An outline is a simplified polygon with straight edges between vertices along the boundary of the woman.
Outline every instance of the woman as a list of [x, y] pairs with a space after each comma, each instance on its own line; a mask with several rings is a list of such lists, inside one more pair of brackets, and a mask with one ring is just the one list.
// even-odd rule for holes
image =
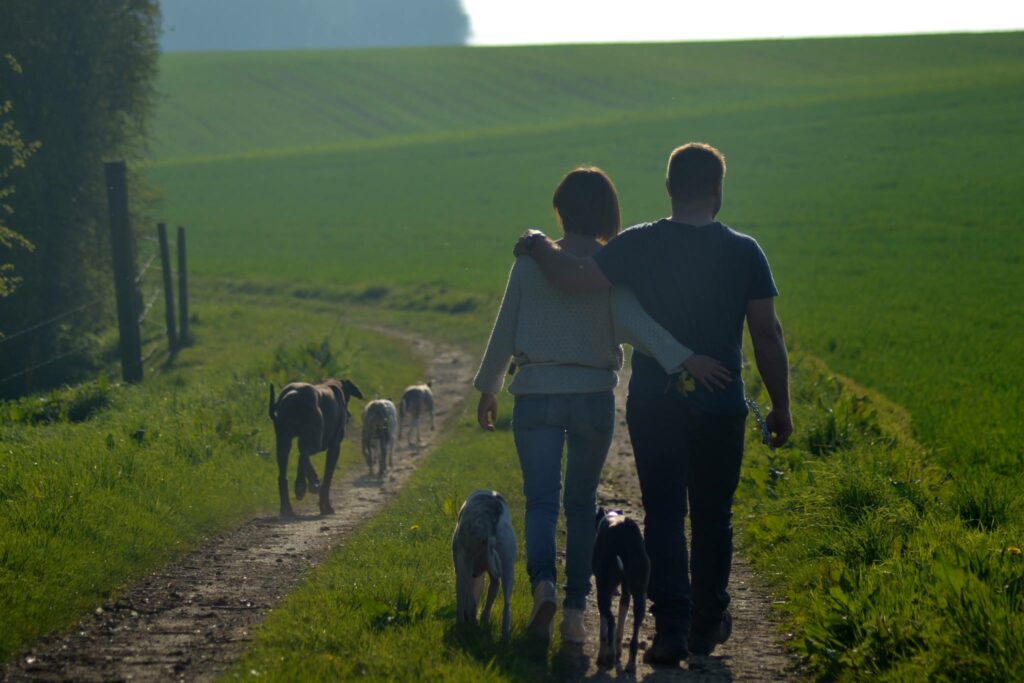
[[[481, 393], [477, 418], [482, 427], [493, 432], [497, 413], [497, 400], [510, 359], [519, 368], [508, 390], [515, 396], [512, 425], [523, 477], [526, 500], [526, 553], [534, 605], [528, 627], [529, 634], [550, 639], [556, 604], [555, 534], [558, 514], [563, 446], [568, 442], [564, 502], [566, 517], [566, 582], [561, 631], [563, 640], [582, 644], [586, 639], [583, 614], [590, 589], [591, 557], [595, 533], [596, 490], [614, 431], [615, 411], [613, 392], [624, 357], [619, 342], [627, 342], [655, 358], [670, 374], [685, 369], [697, 380], [709, 385], [730, 381], [728, 371], [713, 358], [692, 354], [644, 312], [630, 291], [622, 289], [571, 295], [551, 286], [530, 257], [516, 260], [474, 385]], [[577, 256], [590, 256], [621, 230], [618, 197], [610, 178], [597, 167], [580, 167], [566, 175], [556, 189], [551, 203], [564, 233], [560, 246]]]

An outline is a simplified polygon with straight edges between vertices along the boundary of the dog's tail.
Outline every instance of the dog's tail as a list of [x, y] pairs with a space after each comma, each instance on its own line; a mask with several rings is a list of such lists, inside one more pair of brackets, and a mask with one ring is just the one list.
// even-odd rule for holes
[[269, 416], [272, 420], [276, 418], [275, 411], [275, 396], [274, 387], [272, 383], [269, 386]]
[[496, 536], [492, 534], [487, 538], [487, 551], [488, 571], [492, 577], [502, 577], [502, 565], [500, 556], [497, 550], [497, 541]]
[[399, 402], [398, 407], [398, 438], [401, 439], [402, 435], [402, 430], [404, 418], [405, 410], [406, 397], [404, 393]]

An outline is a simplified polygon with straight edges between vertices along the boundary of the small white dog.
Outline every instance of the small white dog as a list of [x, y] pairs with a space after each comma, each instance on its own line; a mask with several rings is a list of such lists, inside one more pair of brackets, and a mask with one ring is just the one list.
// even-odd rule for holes
[[482, 593], [485, 571], [490, 577], [487, 598], [479, 621], [485, 625], [489, 622], [490, 612], [497, 595], [500, 581], [504, 594], [502, 621], [502, 639], [509, 642], [511, 630], [511, 615], [510, 600], [514, 583], [514, 568], [517, 551], [516, 539], [506, 501], [496, 491], [478, 490], [470, 495], [461, 508], [452, 542], [452, 550], [456, 579], [457, 623], [475, 623], [479, 600]]
[[376, 399], [368, 403], [364, 408], [362, 422], [362, 451], [370, 472], [372, 475], [375, 456], [378, 460], [378, 471], [379, 475], [382, 479], [386, 470], [393, 465], [393, 456], [396, 442], [397, 424], [396, 408], [392, 401], [385, 399]]
[[413, 385], [406, 388], [400, 400], [399, 407], [399, 439], [407, 417], [410, 421], [408, 443], [412, 445], [413, 431], [415, 431], [415, 441], [418, 446], [421, 442], [419, 427], [421, 417], [429, 413], [431, 430], [434, 431], [434, 402], [431, 386], [429, 382], [425, 384]]

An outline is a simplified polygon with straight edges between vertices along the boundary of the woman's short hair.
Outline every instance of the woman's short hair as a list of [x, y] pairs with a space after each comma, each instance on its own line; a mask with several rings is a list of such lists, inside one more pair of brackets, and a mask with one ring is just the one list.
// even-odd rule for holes
[[581, 166], [570, 171], [557, 186], [552, 199], [553, 208], [564, 230], [568, 232], [586, 235], [605, 242], [617, 235], [621, 226], [620, 208], [616, 189], [610, 178], [600, 168], [589, 166]]

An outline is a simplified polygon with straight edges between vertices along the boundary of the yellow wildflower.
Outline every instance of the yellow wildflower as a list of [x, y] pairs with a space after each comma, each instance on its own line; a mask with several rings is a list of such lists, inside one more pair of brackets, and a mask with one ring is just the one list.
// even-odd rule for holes
[[685, 396], [695, 390], [696, 386], [695, 379], [684, 369], [680, 374], [677, 381], [676, 387], [680, 394]]

